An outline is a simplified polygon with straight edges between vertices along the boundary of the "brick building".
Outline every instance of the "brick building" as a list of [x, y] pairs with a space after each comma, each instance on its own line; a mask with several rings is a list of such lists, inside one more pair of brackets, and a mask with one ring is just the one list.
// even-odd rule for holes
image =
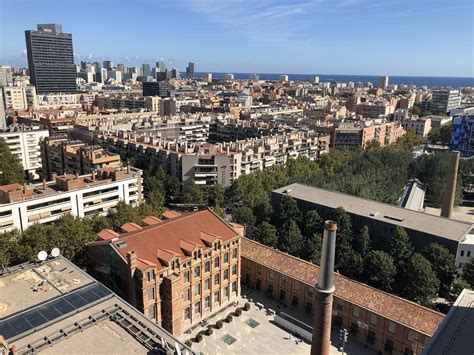
[[[395, 354], [419, 354], [444, 318], [442, 314], [412, 302], [376, 289], [362, 283], [351, 280], [335, 273], [335, 289], [333, 308], [332, 326], [338, 328], [347, 328], [350, 332], [350, 338], [362, 343], [375, 350]], [[316, 295], [314, 288], [319, 276], [319, 266], [266, 246], [246, 238], [242, 238], [241, 254], [242, 274], [242, 282], [289, 307], [312, 315], [315, 307]]]
[[244, 227], [227, 223], [209, 209], [197, 212], [184, 214], [168, 211], [163, 214], [161, 219], [150, 216], [145, 218], [143, 227], [133, 223], [128, 223], [122, 226], [123, 233], [119, 234], [111, 230], [104, 230], [99, 233], [99, 240], [88, 245], [89, 271], [92, 275], [108, 286], [146, 315], [174, 335], [179, 335], [198, 322], [227, 308], [240, 293], [240, 245]]

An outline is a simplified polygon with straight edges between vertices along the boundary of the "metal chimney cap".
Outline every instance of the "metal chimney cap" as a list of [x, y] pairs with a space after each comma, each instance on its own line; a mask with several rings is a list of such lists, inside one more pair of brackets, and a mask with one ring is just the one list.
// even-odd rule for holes
[[331, 220], [326, 220], [325, 223], [324, 228], [329, 231], [337, 231], [337, 223], [335, 221]]

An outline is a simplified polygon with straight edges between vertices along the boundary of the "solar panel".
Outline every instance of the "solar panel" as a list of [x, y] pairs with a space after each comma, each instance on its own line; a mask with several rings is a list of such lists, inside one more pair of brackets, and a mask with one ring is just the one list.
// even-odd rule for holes
[[40, 305], [15, 315], [9, 317], [0, 321], [0, 334], [7, 340], [13, 340], [17, 338], [22, 334], [32, 330], [37, 330], [47, 325], [47, 323], [54, 321], [65, 315], [75, 310], [78, 310], [86, 306], [112, 294], [112, 292], [103, 285], [99, 283], [93, 283]]

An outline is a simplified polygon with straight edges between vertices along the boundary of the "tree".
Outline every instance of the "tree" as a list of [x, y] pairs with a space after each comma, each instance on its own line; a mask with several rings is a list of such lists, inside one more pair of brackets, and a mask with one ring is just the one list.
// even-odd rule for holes
[[146, 200], [145, 205], [149, 205], [151, 208], [151, 215], [158, 215], [162, 213], [165, 202], [165, 198], [163, 194], [159, 189], [156, 189], [150, 192], [149, 192]]
[[127, 204], [123, 201], [120, 201], [117, 205], [115, 209], [109, 216], [110, 225], [112, 229], [118, 232], [121, 231], [120, 227], [125, 224], [130, 222], [135, 223], [140, 225], [143, 219], [139, 212], [138, 208], [134, 208], [133, 206]]
[[450, 291], [452, 283], [454, 279], [456, 270], [455, 256], [446, 248], [442, 246], [437, 243], [431, 243], [428, 247], [426, 251], [426, 257], [430, 262], [437, 276], [440, 281], [440, 294], [445, 295]]
[[263, 244], [273, 247], [277, 247], [278, 241], [277, 231], [275, 227], [269, 223], [264, 221], [260, 224], [254, 228], [253, 236], [251, 237], [257, 241]]
[[370, 241], [369, 228], [365, 225], [360, 231], [357, 237], [355, 237], [352, 244], [355, 251], [359, 253], [363, 258], [369, 252], [371, 240]]
[[267, 199], [264, 199], [256, 205], [253, 209], [254, 214], [258, 223], [267, 222], [269, 222], [272, 214], [273, 213], [273, 209], [269, 200], [269, 198], [265, 198]]
[[211, 188], [208, 195], [209, 205], [215, 207], [220, 207], [222, 206], [224, 202], [225, 192], [225, 187], [220, 184], [216, 184], [211, 187]]
[[6, 267], [17, 264], [26, 261], [22, 259], [23, 252], [22, 247], [19, 243], [21, 236], [18, 230], [14, 229], [14, 230], [8, 232], [0, 233], [0, 267]]
[[454, 282], [452, 287], [449, 293], [446, 297], [446, 299], [450, 302], [455, 302], [461, 292], [465, 289], [470, 289], [471, 287], [468, 282], [467, 283], [464, 279], [460, 278]]
[[448, 145], [451, 139], [452, 124], [448, 124], [443, 126], [439, 128], [433, 128], [428, 135], [428, 139], [430, 143], [435, 144]]
[[298, 224], [302, 221], [302, 216], [301, 212], [298, 207], [297, 203], [295, 199], [284, 194], [281, 198], [279, 205], [277, 219], [276, 224], [283, 225], [291, 220]]
[[351, 244], [353, 237], [352, 227], [352, 223], [350, 215], [345, 211], [343, 207], [337, 207], [333, 212], [333, 219], [337, 224], [337, 235], [336, 242], [338, 246], [344, 243]]
[[304, 246], [304, 239], [297, 224], [294, 220], [290, 219], [283, 226], [280, 232], [278, 241], [279, 249], [292, 255], [299, 256]]
[[241, 224], [246, 226], [248, 230], [255, 225], [256, 221], [255, 217], [252, 210], [249, 207], [245, 206], [241, 206], [234, 208], [232, 212], [232, 218], [234, 222]]
[[421, 112], [420, 106], [418, 105], [413, 105], [411, 109], [409, 111], [412, 115], [416, 115], [419, 116]]
[[0, 185], [6, 185], [16, 183], [22, 184], [24, 181], [24, 170], [22, 165], [20, 161], [16, 155], [12, 154], [7, 144], [3, 138], [0, 138]]
[[380, 148], [381, 146], [380, 141], [376, 139], [372, 139], [366, 143], [365, 149], [368, 151], [374, 150]]
[[322, 219], [316, 210], [310, 210], [306, 212], [305, 217], [302, 223], [301, 229], [303, 233], [306, 238], [310, 238], [316, 233], [322, 233], [324, 227], [323, 226], [323, 221]]
[[398, 281], [400, 284], [400, 292], [401, 296], [420, 303], [427, 306], [430, 305], [431, 299], [435, 297], [439, 287], [439, 281], [429, 261], [419, 253], [414, 253], [403, 267], [402, 273], [403, 277]]
[[389, 253], [393, 260], [396, 267], [400, 271], [403, 266], [411, 257], [414, 251], [414, 248], [407, 233], [404, 228], [400, 226], [396, 226], [390, 243], [390, 248]]
[[397, 271], [392, 258], [389, 254], [383, 251], [376, 250], [368, 252], [364, 259], [363, 280], [372, 286], [385, 291], [390, 291]]
[[426, 138], [423, 137], [416, 134], [413, 130], [409, 129], [408, 128], [405, 135], [399, 138], [398, 142], [397, 142], [399, 146], [405, 149], [409, 149], [410, 150], [425, 143], [426, 143]]
[[320, 263], [322, 244], [322, 239], [321, 234], [315, 233], [310, 237], [305, 237], [304, 244], [304, 248], [301, 254], [302, 258], [311, 262], [319, 265]]
[[463, 269], [462, 278], [472, 287], [470, 288], [474, 288], [474, 258], [472, 257], [471, 257], [468, 262], [466, 262], [463, 266], [462, 271]]
[[357, 253], [348, 243], [344, 242], [336, 250], [336, 263], [336, 267], [339, 272], [344, 275], [350, 278], [358, 280], [360, 277], [363, 270], [363, 260], [360, 254]]
[[184, 196], [184, 202], [190, 204], [202, 204], [204, 200], [204, 195], [203, 191], [199, 186], [195, 184], [194, 180], [191, 180], [191, 181]]

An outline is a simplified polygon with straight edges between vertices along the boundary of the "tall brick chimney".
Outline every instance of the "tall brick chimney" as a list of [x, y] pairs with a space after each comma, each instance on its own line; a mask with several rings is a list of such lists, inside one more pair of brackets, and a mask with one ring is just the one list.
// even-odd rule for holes
[[133, 276], [134, 272], [137, 267], [137, 254], [133, 251], [129, 251], [126, 256], [127, 258], [127, 263], [130, 270], [131, 275]]
[[325, 222], [321, 256], [321, 264], [318, 283], [315, 285], [316, 295], [316, 306], [312, 338], [311, 351], [311, 355], [329, 355], [330, 351], [331, 323], [332, 314], [333, 294], [335, 290], [333, 281], [335, 258], [335, 248], [337, 225], [334, 221], [329, 220]]
[[452, 151], [451, 156], [447, 179], [445, 192], [444, 193], [441, 211], [441, 216], [448, 218], [452, 218], [453, 209], [455, 200], [457, 180], [458, 168], [459, 164], [460, 152], [458, 151]]

